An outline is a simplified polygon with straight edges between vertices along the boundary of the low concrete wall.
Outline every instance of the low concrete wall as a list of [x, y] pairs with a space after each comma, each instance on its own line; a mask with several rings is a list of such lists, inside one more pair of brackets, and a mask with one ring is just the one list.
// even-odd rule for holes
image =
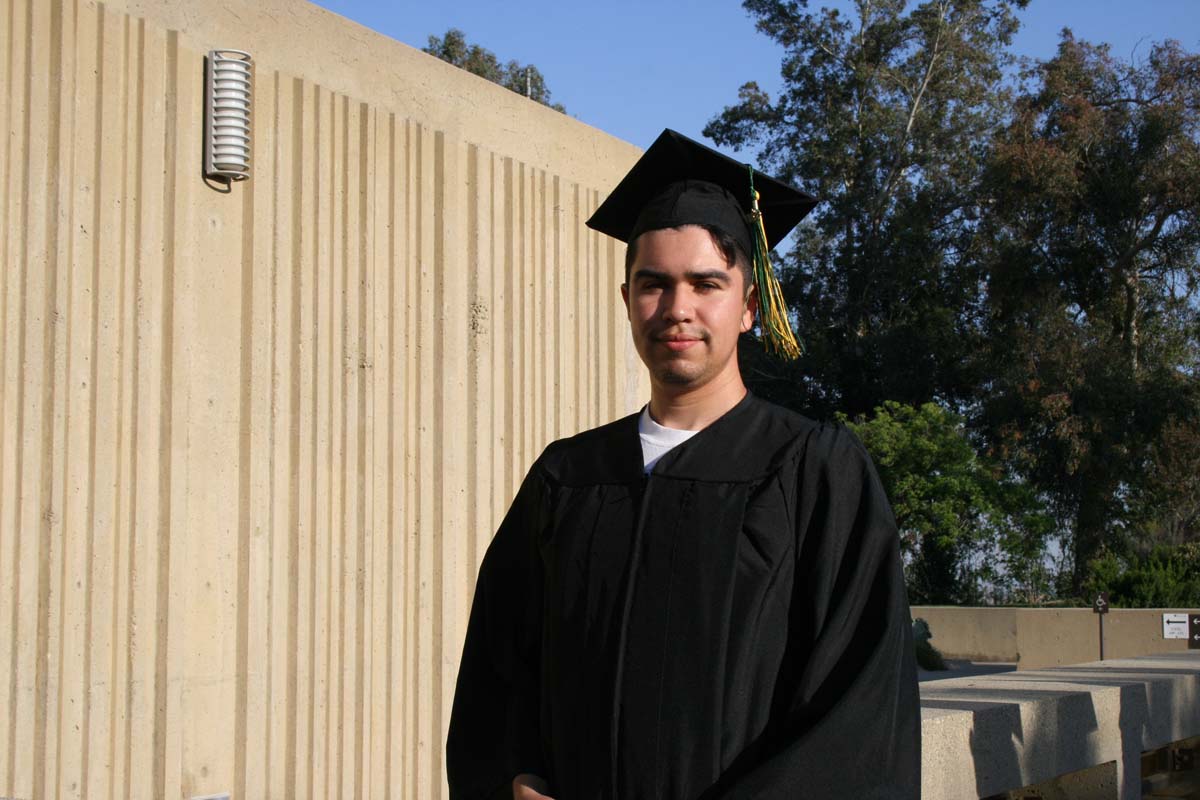
[[[911, 615], [927, 620], [933, 637], [932, 643], [945, 657], [983, 661], [1015, 662], [1018, 670], [1074, 664], [1100, 659], [1099, 617], [1089, 609], [1079, 608], [1058, 609], [914, 606]], [[1197, 609], [1112, 609], [1104, 621], [1104, 659], [1124, 658], [1187, 651], [1187, 640], [1162, 638], [1162, 617], [1164, 613], [1198, 613]]]
[[995, 661], [1014, 662], [1018, 660], [1016, 608], [980, 608], [933, 606], [915, 606], [911, 609], [912, 617], [925, 619], [929, 624], [933, 645], [947, 657], [981, 661]]
[[1141, 753], [1200, 734], [1200, 651], [1131, 658], [991, 676], [950, 679], [922, 684], [922, 800], [960, 800], [990, 796], [1059, 779], [1055, 796], [1066, 798], [1105, 798], [1131, 800], [1141, 797]]

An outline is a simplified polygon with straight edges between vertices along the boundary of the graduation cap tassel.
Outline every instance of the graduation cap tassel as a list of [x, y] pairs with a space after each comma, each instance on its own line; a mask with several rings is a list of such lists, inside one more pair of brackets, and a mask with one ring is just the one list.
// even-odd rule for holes
[[803, 351], [792, 330], [784, 297], [779, 283], [769, 259], [769, 247], [759, 203], [759, 193], [753, 188], [754, 169], [750, 167], [750, 185], [752, 200], [752, 234], [754, 238], [753, 267], [758, 294], [759, 318], [764, 343], [769, 352], [786, 359], [796, 360]]

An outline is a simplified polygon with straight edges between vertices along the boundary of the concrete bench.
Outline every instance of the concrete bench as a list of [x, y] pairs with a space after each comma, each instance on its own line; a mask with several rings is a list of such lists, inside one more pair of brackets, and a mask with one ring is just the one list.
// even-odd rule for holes
[[1141, 754], [1200, 734], [1200, 650], [1017, 672], [925, 682], [921, 684], [923, 769], [923, 800], [959, 800], [989, 797], [1022, 788], [1053, 781], [1055, 788], [1036, 797], [1141, 799]]

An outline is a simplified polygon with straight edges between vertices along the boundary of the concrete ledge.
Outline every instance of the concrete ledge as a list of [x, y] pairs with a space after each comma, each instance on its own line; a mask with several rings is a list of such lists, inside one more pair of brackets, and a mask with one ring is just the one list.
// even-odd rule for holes
[[922, 683], [923, 800], [959, 800], [985, 797], [1052, 780], [1056, 777], [1110, 763], [1114, 765], [1103, 791], [1091, 787], [1086, 796], [1133, 800], [1141, 797], [1140, 754], [1200, 734], [1200, 652], [1185, 652]]

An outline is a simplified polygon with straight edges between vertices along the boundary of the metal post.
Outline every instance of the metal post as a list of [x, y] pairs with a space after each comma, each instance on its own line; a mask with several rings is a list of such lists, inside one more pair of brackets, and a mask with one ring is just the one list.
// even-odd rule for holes
[[1109, 609], [1109, 601], [1107, 592], [1099, 592], [1093, 600], [1093, 612], [1099, 616], [1099, 640], [1100, 660], [1104, 661], [1104, 638], [1103, 621], [1104, 615], [1108, 613]]

